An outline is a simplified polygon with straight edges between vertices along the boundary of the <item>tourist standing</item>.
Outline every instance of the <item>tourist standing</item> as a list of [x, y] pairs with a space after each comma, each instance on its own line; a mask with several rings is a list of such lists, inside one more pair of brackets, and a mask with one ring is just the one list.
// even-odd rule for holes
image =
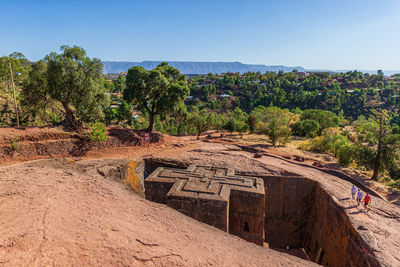
[[368, 193], [367, 193], [364, 199], [364, 207], [368, 213], [369, 208], [368, 207], [369, 204], [371, 199]]
[[360, 204], [363, 197], [363, 194], [361, 190], [359, 188], [357, 194], [357, 200], [356, 198], [357, 202], [357, 206], [359, 206], [359, 204]]
[[351, 190], [352, 199], [354, 200], [355, 198], [355, 196], [357, 192], [357, 189], [353, 184]]

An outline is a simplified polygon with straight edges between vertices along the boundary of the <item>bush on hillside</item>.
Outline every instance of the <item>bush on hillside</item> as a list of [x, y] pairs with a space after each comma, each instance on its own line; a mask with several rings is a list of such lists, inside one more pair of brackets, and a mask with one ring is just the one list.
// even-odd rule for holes
[[347, 166], [352, 163], [354, 159], [353, 152], [353, 146], [349, 144], [345, 144], [345, 145], [340, 146], [338, 150], [338, 159], [340, 164]]
[[89, 127], [90, 129], [89, 135], [89, 139], [92, 141], [98, 142], [103, 141], [107, 141], [108, 139], [108, 137], [106, 133], [107, 129], [103, 123], [99, 122], [93, 122], [95, 123], [91, 123]]

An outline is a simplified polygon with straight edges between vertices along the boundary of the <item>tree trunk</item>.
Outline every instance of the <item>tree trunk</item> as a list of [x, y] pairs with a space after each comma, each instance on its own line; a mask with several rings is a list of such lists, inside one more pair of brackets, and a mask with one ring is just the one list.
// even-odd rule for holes
[[374, 168], [372, 177], [371, 178], [371, 179], [376, 180], [378, 180], [378, 177], [381, 164], [381, 158], [382, 136], [382, 126], [381, 121], [379, 127], [379, 132], [377, 150], [377, 154], [375, 160]]
[[13, 76], [13, 72], [11, 64], [11, 62], [9, 62], [10, 73], [12, 89], [13, 89], [13, 97], [15, 109], [16, 115], [17, 124], [17, 128], [19, 128], [19, 116], [17, 102], [16, 103], [15, 86]]
[[72, 111], [69, 105], [69, 102], [62, 102], [62, 104], [65, 110], [65, 118], [63, 122], [62, 123], [67, 130], [76, 130], [78, 126], [78, 124]]
[[152, 132], [153, 131], [154, 119], [154, 115], [153, 113], [149, 113], [149, 125], [146, 131], [148, 132]]
[[373, 173], [372, 178], [374, 180], [378, 180], [378, 178], [381, 162], [381, 148], [380, 139], [379, 141], [377, 151], [377, 153], [375, 161]]

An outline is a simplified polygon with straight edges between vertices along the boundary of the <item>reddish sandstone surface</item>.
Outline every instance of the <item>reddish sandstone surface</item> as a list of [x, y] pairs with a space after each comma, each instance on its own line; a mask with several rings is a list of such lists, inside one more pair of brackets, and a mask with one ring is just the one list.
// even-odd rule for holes
[[[300, 259], [256, 246], [191, 219], [167, 207], [141, 199], [119, 182], [103, 178], [95, 170], [96, 160], [84, 167], [76, 168], [69, 164], [60, 166], [49, 165], [42, 162], [0, 167], [0, 265], [109, 265], [174, 265], [197, 266], [210, 265], [241, 266], [281, 266], [306, 265]], [[111, 147], [88, 152], [82, 159], [126, 158], [135, 159], [150, 157], [170, 159], [191, 163], [227, 167], [240, 171], [267, 172], [275, 173], [284, 170], [302, 175], [319, 184], [332, 198], [334, 204], [344, 211], [352, 226], [383, 266], [400, 266], [400, 214], [398, 193], [363, 177], [354, 176], [363, 184], [376, 190], [389, 202], [373, 196], [370, 210], [367, 214], [350, 199], [350, 182], [311, 167], [312, 162], [301, 165], [292, 160], [285, 159], [288, 155], [277, 149], [266, 148], [259, 151], [263, 152], [262, 158], [254, 158], [254, 152], [246, 152], [242, 145], [219, 138], [211, 139], [211, 143], [203, 142], [195, 137], [175, 137], [165, 136], [165, 141], [144, 146]], [[28, 130], [0, 129], [0, 145], [9, 146], [9, 142], [16, 136], [22, 137], [20, 142], [35, 142], [23, 136], [43, 136], [47, 139], [61, 140], [64, 133], [58, 130], [33, 128]], [[39, 158], [62, 157], [66, 154], [35, 155], [28, 150], [26, 155], [0, 155], [0, 166]], [[49, 136], [48, 131], [57, 133]]]
[[85, 161], [74, 163], [67, 161], [38, 161], [0, 168], [0, 266], [7, 266], [148, 266], [312, 266], [312, 263], [253, 244], [190, 218], [164, 205], [154, 203], [141, 198], [126, 186], [118, 181], [105, 178], [96, 171], [96, 166], [101, 165], [101, 161]]
[[[254, 153], [242, 151], [239, 147], [233, 144], [207, 143], [203, 143], [196, 148], [169, 157], [172, 159], [197, 164], [212, 165], [222, 167], [228, 167], [243, 171], [264, 172], [283, 170], [301, 175], [313, 181], [318, 182], [325, 191], [331, 196], [333, 200], [347, 215], [350, 220], [352, 226], [357, 230], [363, 241], [367, 243], [378, 260], [381, 265], [388, 266], [400, 266], [400, 257], [397, 252], [400, 250], [400, 209], [398, 205], [391, 204], [386, 201], [376, 197], [372, 197], [371, 209], [368, 213], [364, 211], [362, 206], [358, 207], [350, 194], [351, 183], [340, 178], [323, 172], [315, 168], [303, 166], [290, 161], [265, 154], [260, 158], [254, 158]], [[333, 218], [326, 218], [328, 224], [336, 222]], [[337, 225], [338, 232], [340, 233], [342, 225]], [[320, 209], [326, 208], [321, 205]]]

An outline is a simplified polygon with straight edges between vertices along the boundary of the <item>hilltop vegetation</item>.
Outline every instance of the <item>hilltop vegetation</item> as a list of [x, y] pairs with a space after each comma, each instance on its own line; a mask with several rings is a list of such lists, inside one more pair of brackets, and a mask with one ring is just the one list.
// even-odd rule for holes
[[[136, 129], [156, 130], [174, 135], [200, 134], [210, 130], [244, 133], [253, 132], [267, 136], [271, 145], [284, 145], [295, 136], [305, 139], [301, 149], [334, 154], [343, 165], [350, 165], [371, 171], [373, 179], [386, 178], [394, 186], [400, 187], [400, 174], [398, 166], [400, 139], [400, 119], [398, 115], [400, 104], [398, 92], [400, 88], [400, 75], [385, 77], [382, 71], [372, 75], [355, 71], [333, 74], [320, 72], [308, 73], [295, 70], [291, 72], [255, 72], [214, 74], [185, 76], [177, 69], [163, 62], [150, 70], [137, 66], [130, 68], [127, 74], [108, 79], [102, 73], [103, 66], [99, 59], [87, 57], [83, 48], [63, 46], [60, 53], [51, 53], [42, 60], [32, 63], [19, 52], [0, 59], [0, 126], [17, 126], [17, 111], [21, 126], [34, 125], [62, 124], [70, 130], [77, 130], [90, 122], [96, 122], [96, 129], [102, 132], [101, 125], [119, 125]], [[13, 87], [11, 73], [15, 74]], [[15, 92], [15, 106], [12, 92]]]

